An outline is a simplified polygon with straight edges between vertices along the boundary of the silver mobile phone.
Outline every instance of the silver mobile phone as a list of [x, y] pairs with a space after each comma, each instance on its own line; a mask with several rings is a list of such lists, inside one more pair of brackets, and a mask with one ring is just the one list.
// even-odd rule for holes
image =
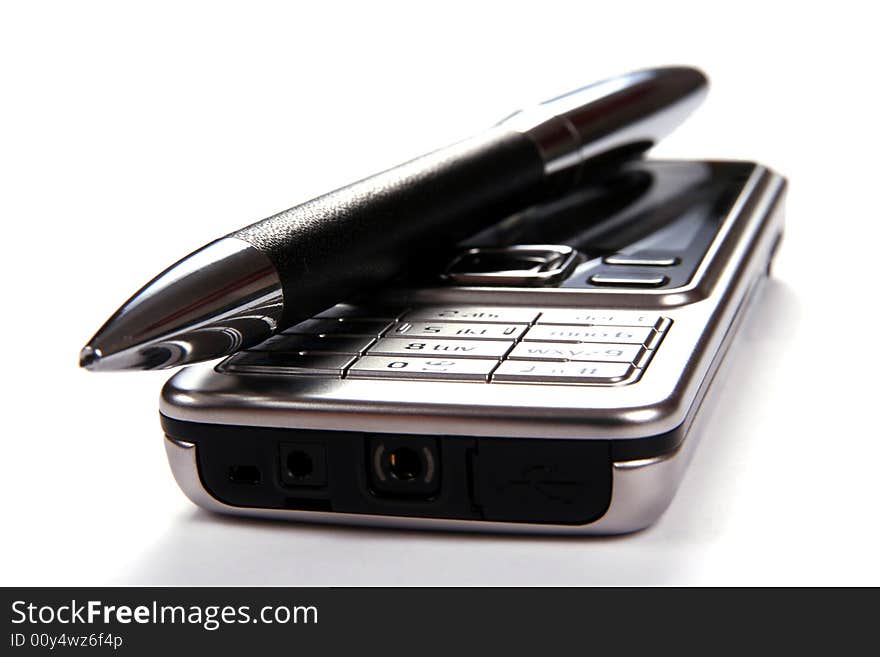
[[763, 166], [748, 162], [641, 160], [622, 166], [563, 197], [507, 218], [448, 253], [439, 253], [392, 287], [341, 303], [249, 350], [215, 364], [190, 367], [174, 375], [163, 389], [161, 415], [170, 465], [182, 490], [199, 506], [218, 512], [303, 521], [451, 529], [589, 534], [630, 532], [652, 524], [670, 503], [699, 434], [704, 409], [721, 395], [716, 376], [779, 245], [783, 227], [784, 179]]

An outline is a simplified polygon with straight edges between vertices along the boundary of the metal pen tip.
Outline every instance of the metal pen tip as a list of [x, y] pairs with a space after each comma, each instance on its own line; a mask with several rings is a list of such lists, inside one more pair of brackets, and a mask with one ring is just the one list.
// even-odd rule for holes
[[81, 368], [90, 369], [95, 366], [102, 356], [100, 349], [94, 349], [91, 345], [87, 345], [80, 351], [79, 364]]
[[274, 332], [283, 310], [283, 298], [279, 277], [271, 261], [248, 243], [234, 238], [223, 238], [204, 247], [164, 271], [128, 300], [94, 335], [80, 353], [80, 366], [91, 371], [106, 371], [160, 369], [222, 357], [262, 341]]

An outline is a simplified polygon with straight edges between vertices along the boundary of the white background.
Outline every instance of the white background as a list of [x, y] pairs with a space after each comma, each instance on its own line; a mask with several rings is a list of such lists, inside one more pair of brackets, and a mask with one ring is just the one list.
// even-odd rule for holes
[[[0, 584], [649, 584], [879, 584], [880, 387], [877, 382], [878, 127], [876, 21], [861, 3], [678, 2], [616, 3], [376, 3], [154, 2], [6, 2], [0, 13], [0, 216], [2, 223], [2, 408]], [[500, 537], [322, 527], [226, 519], [197, 510], [178, 491], [167, 468], [157, 416], [158, 392], [168, 373], [92, 374], [77, 370], [78, 349], [117, 305], [157, 271], [210, 239], [343, 184], [483, 129], [514, 109], [598, 79], [640, 67], [681, 63], [703, 67], [714, 83], [707, 103], [654, 153], [667, 157], [756, 159], [790, 178], [787, 236], [771, 282], [745, 333], [717, 412], [672, 506], [655, 527], [630, 537], [602, 539]]]

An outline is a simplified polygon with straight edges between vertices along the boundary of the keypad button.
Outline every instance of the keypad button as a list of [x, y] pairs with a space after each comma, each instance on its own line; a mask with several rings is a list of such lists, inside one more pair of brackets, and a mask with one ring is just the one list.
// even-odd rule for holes
[[278, 352], [243, 352], [234, 356], [222, 364], [222, 370], [238, 373], [267, 373], [309, 375], [341, 375], [344, 369], [354, 361], [356, 357], [351, 355], [333, 354], [298, 354]]
[[424, 358], [414, 358], [405, 356], [393, 357], [367, 356], [359, 359], [348, 371], [347, 376], [351, 378], [370, 378], [425, 379], [467, 381], [487, 381], [489, 375], [497, 364], [497, 360], [477, 359]]
[[543, 311], [536, 324], [586, 325], [619, 326], [644, 326], [653, 327], [657, 326], [661, 318], [658, 314], [629, 311], [622, 311], [595, 309], [549, 309]]
[[342, 303], [334, 306], [316, 315], [315, 318], [322, 319], [348, 319], [357, 321], [366, 319], [379, 320], [394, 320], [403, 312], [404, 308], [392, 308], [377, 306], [368, 306]]
[[402, 319], [406, 321], [441, 321], [445, 322], [460, 321], [489, 323], [528, 324], [534, 321], [538, 314], [537, 309], [501, 307], [459, 306], [444, 307], [438, 306], [417, 308], [406, 313]]
[[530, 328], [523, 340], [533, 342], [573, 342], [588, 343], [595, 342], [606, 343], [645, 344], [654, 334], [653, 328], [647, 327], [591, 326], [543, 325], [537, 325]]
[[656, 275], [633, 273], [622, 273], [594, 274], [589, 278], [589, 282], [594, 285], [601, 286], [651, 287], [658, 287], [663, 285], [668, 281], [668, 277], [661, 275]]
[[373, 337], [349, 337], [306, 335], [285, 335], [281, 334], [273, 337], [257, 346], [250, 349], [250, 351], [276, 351], [296, 353], [309, 352], [320, 352], [346, 354], [361, 354], [375, 341]]
[[632, 372], [632, 366], [626, 363], [579, 362], [553, 363], [530, 361], [514, 361], [510, 360], [500, 364], [492, 376], [492, 380], [497, 382], [558, 383], [615, 383], [624, 379]]
[[645, 348], [641, 345], [626, 344], [580, 343], [581, 344], [545, 342], [523, 342], [516, 345], [507, 358], [514, 360], [573, 361], [619, 362], [624, 363], [635, 363]]
[[413, 339], [397, 338], [381, 338], [368, 350], [370, 355], [442, 356], [451, 357], [488, 358], [501, 359], [510, 349], [513, 342], [505, 341], [481, 340], [436, 340], [420, 338]]
[[295, 334], [337, 336], [363, 336], [378, 337], [394, 322], [382, 320], [365, 320], [309, 319], [282, 332], [286, 335]]
[[479, 339], [505, 339], [512, 340], [520, 337], [526, 329], [527, 325], [506, 324], [435, 322], [400, 322], [386, 333], [386, 337], [408, 337]]
[[676, 265], [680, 261], [678, 257], [665, 254], [646, 252], [640, 252], [632, 254], [616, 254], [607, 256], [602, 259], [605, 264], [620, 266], [639, 266], [662, 267], [668, 267]]

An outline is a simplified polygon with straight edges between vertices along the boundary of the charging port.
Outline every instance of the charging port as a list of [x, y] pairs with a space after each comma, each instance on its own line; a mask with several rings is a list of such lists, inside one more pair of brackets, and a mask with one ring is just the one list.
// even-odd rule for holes
[[376, 494], [394, 496], [409, 496], [429, 498], [438, 493], [440, 481], [440, 459], [437, 441], [432, 438], [419, 437], [381, 436], [370, 439], [368, 465], [371, 488]]
[[474, 501], [481, 509], [483, 518], [487, 520], [548, 523], [585, 524], [603, 515], [610, 504], [612, 481], [612, 468], [608, 444], [603, 441], [575, 440], [530, 440], [485, 438], [479, 441], [472, 461], [474, 482]]

